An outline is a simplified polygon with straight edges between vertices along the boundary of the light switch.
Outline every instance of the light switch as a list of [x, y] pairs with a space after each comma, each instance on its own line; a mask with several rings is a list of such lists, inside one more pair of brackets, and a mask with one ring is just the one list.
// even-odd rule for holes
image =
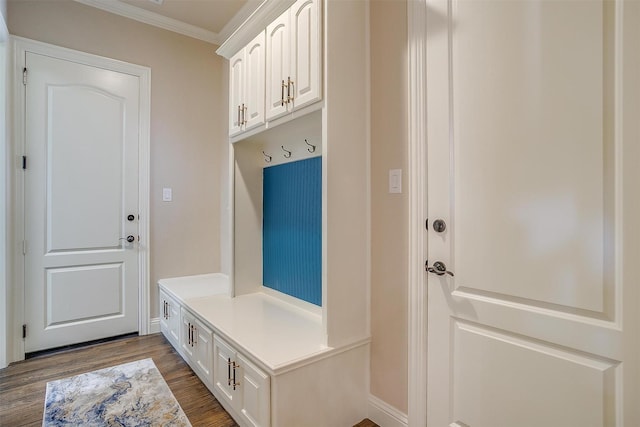
[[170, 188], [163, 188], [162, 195], [162, 200], [168, 202], [172, 201], [172, 189]]
[[402, 193], [402, 169], [390, 169], [389, 172], [389, 193]]

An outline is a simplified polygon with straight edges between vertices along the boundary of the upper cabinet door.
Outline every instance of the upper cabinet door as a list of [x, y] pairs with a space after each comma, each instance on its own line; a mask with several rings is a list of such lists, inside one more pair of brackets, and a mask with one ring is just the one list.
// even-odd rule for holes
[[265, 43], [265, 32], [263, 31], [244, 48], [246, 65], [245, 82], [245, 96], [243, 101], [245, 110], [243, 119], [245, 128], [243, 130], [248, 130], [265, 122], [265, 52], [266, 48]]
[[320, 0], [299, 0], [290, 8], [290, 15], [292, 31], [291, 58], [291, 74], [293, 97], [293, 105], [296, 109], [310, 104], [320, 99], [322, 90], [321, 75], [321, 35], [319, 18], [320, 14]]
[[242, 132], [242, 106], [244, 94], [245, 64], [245, 50], [243, 49], [230, 59], [229, 90], [229, 135], [232, 136]]
[[287, 113], [289, 106], [287, 102], [287, 88], [288, 90], [287, 84], [290, 77], [290, 30], [289, 9], [267, 27], [266, 34], [267, 63], [266, 78], [266, 120], [278, 117]]

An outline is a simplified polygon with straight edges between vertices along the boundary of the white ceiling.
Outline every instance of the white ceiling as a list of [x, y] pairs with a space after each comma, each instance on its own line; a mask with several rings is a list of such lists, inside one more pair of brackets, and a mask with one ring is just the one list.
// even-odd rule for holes
[[123, 16], [216, 44], [221, 44], [264, 0], [121, 0], [75, 0], [81, 3]]
[[220, 33], [224, 27], [246, 2], [246, 0], [164, 0], [161, 5], [149, 0], [119, 0], [125, 3], [189, 24], [196, 26], [215, 33]]

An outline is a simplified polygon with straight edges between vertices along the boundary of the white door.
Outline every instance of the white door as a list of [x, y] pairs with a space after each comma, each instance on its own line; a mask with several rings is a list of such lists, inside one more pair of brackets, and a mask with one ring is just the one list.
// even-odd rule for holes
[[244, 96], [245, 78], [245, 50], [243, 49], [231, 58], [229, 62], [230, 67], [229, 92], [229, 135], [232, 136], [241, 133], [243, 129], [242, 124], [242, 100]]
[[266, 109], [265, 114], [267, 120], [273, 119], [288, 113], [287, 89], [291, 90], [287, 84], [290, 77], [290, 40], [289, 9], [267, 27], [266, 32]]
[[260, 34], [245, 47], [246, 57], [246, 63], [245, 86], [246, 89], [244, 102], [246, 107], [244, 121], [246, 131], [264, 123], [265, 119], [264, 113], [265, 109], [265, 34], [263, 30]]
[[[427, 59], [428, 255], [430, 268], [441, 261], [452, 274], [426, 273], [428, 290], [427, 416], [429, 426], [511, 427], [600, 426], [640, 426], [639, 358], [640, 306], [640, 1], [511, 1], [427, 0]], [[447, 228], [438, 232], [433, 222], [441, 218]]]
[[[138, 331], [138, 150], [139, 78], [130, 75], [27, 52], [26, 63], [27, 70], [25, 132], [26, 136], [25, 205], [25, 316], [27, 327], [25, 353]], [[132, 236], [133, 242], [127, 242], [126, 236]]]
[[298, 0], [291, 8], [290, 14], [291, 20], [291, 73], [293, 96], [293, 104], [296, 108], [300, 108], [319, 100], [321, 96], [321, 50], [320, 1], [316, 0]]

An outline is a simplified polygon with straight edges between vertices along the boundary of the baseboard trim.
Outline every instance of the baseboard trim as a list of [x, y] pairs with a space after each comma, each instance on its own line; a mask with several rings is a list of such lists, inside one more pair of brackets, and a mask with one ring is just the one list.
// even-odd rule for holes
[[158, 317], [156, 318], [152, 318], [149, 324], [149, 329], [148, 333], [151, 334], [157, 333], [161, 332], [160, 325], [160, 318]]
[[375, 423], [382, 427], [408, 427], [408, 419], [407, 415], [373, 395], [369, 395], [368, 402], [368, 418]]

